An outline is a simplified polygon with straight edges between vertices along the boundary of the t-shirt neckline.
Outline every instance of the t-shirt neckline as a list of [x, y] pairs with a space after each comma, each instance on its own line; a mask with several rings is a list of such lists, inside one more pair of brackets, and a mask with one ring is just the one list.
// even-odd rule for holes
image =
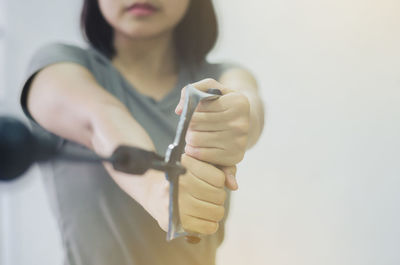
[[135, 96], [139, 96], [149, 102], [155, 105], [162, 107], [166, 107], [172, 104], [177, 104], [180, 97], [180, 93], [182, 88], [189, 82], [190, 77], [190, 73], [189, 69], [185, 63], [184, 60], [178, 59], [178, 75], [177, 80], [175, 85], [162, 99], [158, 100], [139, 92], [134, 85], [129, 82], [122, 74], [112, 63], [110, 59], [94, 48], [92, 46], [91, 49], [101, 58], [104, 63], [108, 65], [110, 69], [116, 73], [121, 81], [125, 84], [127, 88], [127, 92]]

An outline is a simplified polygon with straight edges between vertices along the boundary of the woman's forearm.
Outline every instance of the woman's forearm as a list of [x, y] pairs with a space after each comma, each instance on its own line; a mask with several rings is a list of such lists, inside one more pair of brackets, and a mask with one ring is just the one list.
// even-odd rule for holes
[[[31, 85], [27, 98], [28, 108], [34, 119], [43, 127], [49, 131], [66, 139], [82, 144], [103, 156], [110, 156], [116, 147], [122, 144], [135, 146], [148, 150], [154, 150], [154, 146], [150, 138], [144, 130], [134, 119], [126, 107], [117, 99], [100, 86], [88, 70], [78, 65], [67, 63], [60, 63], [41, 70], [35, 77]], [[163, 185], [165, 180], [163, 174], [150, 170], [143, 176], [134, 176], [118, 172], [105, 162], [106, 168], [112, 177], [121, 187], [125, 191], [142, 205], [148, 201], [149, 190], [154, 189], [158, 183]]]
[[[124, 105], [112, 103], [104, 105], [94, 105], [90, 111], [91, 114], [90, 121], [92, 133], [91, 134], [91, 147], [95, 152], [104, 156], [109, 156], [120, 145], [128, 145], [154, 151], [154, 146], [150, 138], [144, 130], [133, 118]], [[123, 190], [145, 208], [154, 218], [158, 219], [156, 215], [160, 213], [155, 208], [152, 199], [157, 193], [156, 197], [161, 196], [167, 196], [168, 192], [168, 184], [163, 173], [152, 170], [148, 171], [142, 176], [127, 174], [114, 170], [110, 164], [104, 163], [106, 169], [110, 175], [119, 186]], [[148, 206], [152, 203], [152, 207]]]
[[131, 144], [151, 151], [154, 147], [149, 137], [142, 127], [135, 121], [125, 106], [116, 98], [99, 85], [89, 71], [81, 66], [69, 63], [60, 63], [48, 67], [40, 71], [35, 77], [29, 90], [27, 103], [29, 111], [37, 122], [46, 129], [62, 137], [82, 144], [102, 154], [110, 154], [116, 146], [122, 143]]

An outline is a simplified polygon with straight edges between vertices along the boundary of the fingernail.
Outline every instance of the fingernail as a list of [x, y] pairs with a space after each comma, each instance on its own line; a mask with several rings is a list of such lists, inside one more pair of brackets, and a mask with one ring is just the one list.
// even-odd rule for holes
[[176, 107], [175, 112], [177, 114], [179, 114], [181, 110], [180, 104]]
[[229, 174], [229, 179], [230, 183], [234, 190], [238, 189], [238, 185], [236, 177], [234, 174]]

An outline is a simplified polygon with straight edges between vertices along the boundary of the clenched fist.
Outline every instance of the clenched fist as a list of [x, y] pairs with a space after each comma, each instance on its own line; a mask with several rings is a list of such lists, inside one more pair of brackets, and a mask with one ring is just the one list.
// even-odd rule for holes
[[[225, 184], [225, 173], [216, 167], [191, 157], [184, 154], [182, 157], [182, 165], [187, 169], [186, 173], [180, 176], [179, 183], [178, 204], [181, 223], [185, 231], [189, 231], [201, 234], [214, 234], [218, 229], [219, 221], [223, 219], [225, 211], [224, 205], [227, 195], [224, 188]], [[147, 211], [156, 219], [163, 230], [167, 232], [168, 226], [169, 184], [165, 179], [161, 181], [153, 181], [154, 185], [149, 185], [148, 192], [153, 195], [149, 197], [144, 206]]]
[[[216, 88], [220, 89], [223, 95], [218, 99], [213, 101], [204, 101], [200, 103], [193, 115], [188, 132], [187, 131], [185, 153], [200, 160], [221, 166], [233, 166], [240, 162], [243, 158], [246, 150], [249, 132], [250, 116], [250, 106], [247, 97], [241, 93], [224, 87], [218, 82], [212, 79], [205, 79], [193, 84], [198, 89], [204, 91], [211, 88]], [[180, 115], [182, 111], [184, 90], [183, 88], [181, 100], [176, 109], [176, 113]]]
[[185, 230], [202, 234], [214, 234], [218, 229], [218, 223], [223, 219], [225, 212], [224, 204], [227, 196], [224, 189], [225, 183], [225, 175], [223, 171], [207, 163], [198, 160], [186, 155], [182, 155], [182, 163], [187, 169], [187, 173], [179, 178], [179, 212], [182, 225]]
[[[235, 165], [243, 159], [248, 143], [250, 122], [250, 106], [248, 98], [240, 92], [228, 89], [218, 82], [212, 79], [205, 79], [193, 84], [198, 89], [204, 91], [213, 88], [220, 89], [223, 95], [218, 99], [213, 101], [204, 101], [200, 103], [193, 115], [186, 137], [186, 144], [185, 153], [190, 156], [199, 160], [220, 166], [225, 171], [227, 178], [227, 187], [231, 189], [237, 189], [237, 184], [234, 175], [236, 171]], [[181, 99], [176, 109], [176, 113], [181, 115], [185, 90], [183, 89], [181, 95]]]

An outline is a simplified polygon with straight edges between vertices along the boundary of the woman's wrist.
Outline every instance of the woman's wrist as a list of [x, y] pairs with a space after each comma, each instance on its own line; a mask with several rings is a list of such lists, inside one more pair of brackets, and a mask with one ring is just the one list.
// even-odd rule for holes
[[[93, 107], [92, 118], [92, 146], [94, 151], [104, 156], [108, 156], [120, 145], [130, 145], [148, 150], [154, 150], [154, 146], [150, 138], [144, 130], [133, 118], [125, 106], [111, 104], [101, 106], [101, 108]], [[162, 229], [167, 229], [167, 225], [164, 218], [168, 207], [168, 190], [169, 186], [168, 182], [165, 178], [164, 173], [153, 170], [148, 170], [144, 175], [132, 175], [116, 171], [110, 164], [104, 163], [106, 170], [121, 189], [142, 206], [153, 218], [157, 220]]]

